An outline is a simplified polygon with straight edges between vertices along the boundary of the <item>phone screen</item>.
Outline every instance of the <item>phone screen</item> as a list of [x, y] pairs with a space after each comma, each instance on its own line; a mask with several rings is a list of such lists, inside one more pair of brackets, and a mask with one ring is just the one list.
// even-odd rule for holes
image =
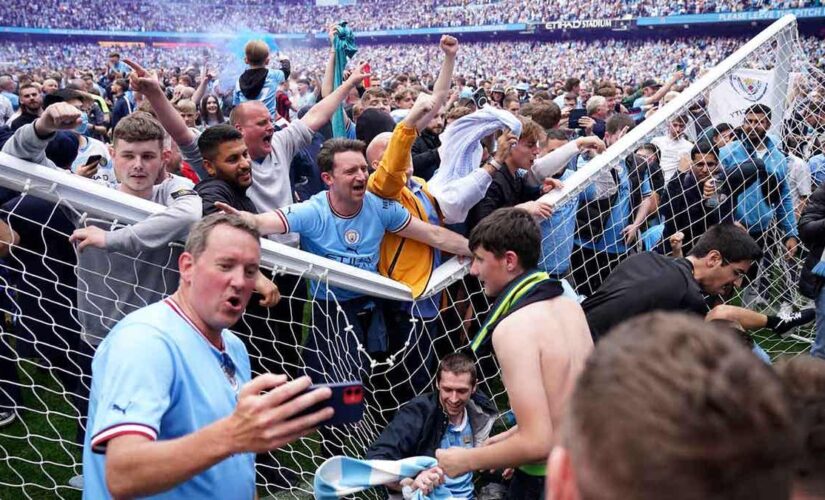
[[91, 155], [87, 160], [85, 164], [87, 166], [91, 165], [100, 161], [102, 157], [102, 155]]
[[568, 128], [574, 129], [577, 128], [582, 128], [578, 123], [580, 119], [586, 115], [586, 110], [582, 109], [575, 109], [570, 112], [568, 123]]

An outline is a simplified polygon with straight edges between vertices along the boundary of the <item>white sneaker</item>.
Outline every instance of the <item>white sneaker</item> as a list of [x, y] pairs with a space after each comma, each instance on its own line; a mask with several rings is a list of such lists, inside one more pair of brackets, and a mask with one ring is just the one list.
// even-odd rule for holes
[[76, 489], [83, 490], [84, 484], [84, 479], [82, 474], [78, 475], [76, 475], [69, 479], [68, 484], [71, 487]]
[[15, 411], [11, 410], [0, 410], [0, 428], [8, 426], [12, 423], [17, 419], [17, 415]]

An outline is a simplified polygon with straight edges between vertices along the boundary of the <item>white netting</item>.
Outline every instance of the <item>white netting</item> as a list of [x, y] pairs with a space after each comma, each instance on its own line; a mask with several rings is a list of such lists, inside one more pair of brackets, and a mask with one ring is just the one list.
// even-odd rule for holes
[[[78, 295], [92, 296], [93, 302], [115, 292], [119, 300], [114, 308], [99, 308], [118, 313], [96, 319], [101, 325], [174, 290], [177, 246], [154, 251], [151, 256], [104, 255], [92, 271], [79, 269], [75, 249], [66, 240], [84, 212], [86, 224], [94, 221], [110, 228], [112, 221], [140, 219], [129, 212], [129, 200], [113, 204], [93, 193], [79, 209], [77, 182], [38, 181], [8, 158], [0, 158], [5, 184], [26, 194], [2, 205], [2, 217], [21, 238], [0, 265], [0, 310], [4, 313], [0, 336], [0, 408], [14, 408], [18, 421], [0, 430], [0, 498], [78, 498], [80, 493], [67, 485], [69, 477], [80, 473], [81, 447], [75, 441], [92, 349], [82, 343]], [[413, 308], [413, 315], [380, 297], [396, 296], [392, 288], [378, 278], [347, 281], [348, 271], [314, 258], [311, 263], [275, 259], [265, 252], [264, 267], [273, 268], [284, 299], [278, 310], [253, 306], [234, 329], [245, 339], [255, 370], [302, 374], [307, 356], [317, 356], [322, 378], [342, 380], [358, 376], [372, 388], [366, 415], [361, 424], [313, 435], [259, 460], [258, 483], [261, 497], [310, 498], [313, 473], [326, 455], [343, 447], [350, 455], [362, 455], [395, 410], [413, 395], [429, 389], [437, 358], [468, 344], [489, 306], [476, 281], [458, 270], [442, 281], [453, 283], [434, 295], [438, 314], [428, 314], [423, 305]], [[755, 49], [731, 57], [568, 180], [554, 216], [543, 224], [545, 265], [550, 272], [567, 278], [582, 292], [588, 283], [595, 288], [620, 258], [600, 249], [583, 253], [580, 247], [603, 237], [606, 229], [619, 231], [628, 223], [626, 218], [619, 227], [610, 229], [605, 217], [617, 202], [617, 193], [628, 190], [629, 205], [637, 205], [648, 194], [643, 175], [624, 182], [624, 172], [613, 176], [609, 170], [654, 137], [666, 135], [670, 117], [687, 114], [688, 137], [694, 143], [706, 125], [695, 126], [709, 116], [713, 93], [724, 85], [753, 93], [760, 81], [730, 77], [745, 68], [771, 71], [777, 95], [767, 94], [774, 109], [775, 134], [783, 141], [792, 135], [802, 139], [799, 157], [806, 161], [822, 153], [811, 113], [821, 117], [824, 76], [809, 65], [797, 44], [795, 22], [787, 23], [762, 36]], [[747, 300], [759, 311], [782, 312], [805, 306], [796, 291], [800, 257], [785, 261], [783, 239], [789, 228], [768, 219], [761, 237], [765, 242], [766, 266], [761, 266], [749, 289], [758, 292], [758, 298], [746, 297], [746, 292], [729, 299], [736, 304]], [[358, 286], [376, 295], [376, 311], [380, 310], [389, 324], [389, 341], [384, 346], [360, 331], [369, 331], [371, 317], [348, 318], [333, 296], [308, 292], [307, 280], [320, 278], [333, 286]], [[756, 185], [752, 178], [735, 187], [727, 177], [719, 179], [720, 191], [738, 197], [736, 189], [755, 187], [768, 198], [784, 194], [783, 181], [756, 165]], [[807, 350], [810, 328], [798, 331], [799, 339], [774, 337], [770, 332], [755, 336], [772, 357]], [[497, 366], [489, 351], [481, 356], [482, 388], [506, 411], [505, 393], [498, 378]], [[704, 200], [685, 204], [675, 214], [701, 232], [705, 222], [696, 209], [714, 206]], [[648, 216], [640, 227], [650, 248], [659, 248], [654, 237], [657, 214]], [[619, 187], [594, 196], [591, 188], [599, 174]], [[664, 197], [667, 185], [654, 181], [651, 190]], [[155, 274], [162, 285], [146, 288], [146, 279]]]

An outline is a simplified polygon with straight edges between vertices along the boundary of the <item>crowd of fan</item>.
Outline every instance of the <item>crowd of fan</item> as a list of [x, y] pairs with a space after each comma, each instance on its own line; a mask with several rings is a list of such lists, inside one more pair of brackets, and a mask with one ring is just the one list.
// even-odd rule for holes
[[88, 29], [105, 30], [195, 32], [223, 32], [236, 31], [237, 27], [279, 33], [310, 33], [325, 23], [354, 19], [353, 28], [357, 30], [404, 29], [443, 26], [464, 26], [496, 24], [542, 22], [557, 20], [655, 16], [717, 12], [732, 12], [809, 7], [822, 5], [821, 0], [734, 0], [706, 1], [686, 0], [663, 3], [650, 0], [635, 0], [628, 2], [602, 2], [595, 0], [573, 0], [562, 2], [544, 0], [525, 3], [513, 0], [489, 1], [459, 0], [419, 2], [381, 2], [372, 0], [348, 6], [316, 6], [314, 1], [280, 2], [166, 2], [157, 6], [158, 0], [143, 2], [132, 0], [107, 1], [103, 0], [83, 0], [79, 2], [68, 2], [64, 0], [46, 0], [32, 4], [10, 1], [0, 4], [0, 19], [3, 25], [40, 28]]
[[[675, 67], [685, 68], [688, 82], [692, 80], [705, 68], [712, 67], [743, 43], [743, 39], [702, 37], [664, 40], [607, 40], [602, 42], [574, 41], [546, 43], [518, 42], [466, 43], [457, 63], [462, 74], [471, 79], [500, 80], [505, 83], [529, 82], [536, 86], [576, 75], [586, 80], [612, 78], [623, 84], [637, 84], [647, 77], [666, 79]], [[49, 72], [72, 73], [90, 71], [100, 78], [107, 68], [99, 66], [112, 49], [93, 44], [73, 43], [8, 42], [0, 46], [0, 70], [8, 73], [31, 72], [45, 78]], [[165, 48], [149, 46], [128, 47], [129, 56], [165, 71], [191, 71], [205, 63], [223, 79], [231, 83], [224, 88], [230, 89], [242, 69], [238, 64], [238, 56], [219, 46]], [[359, 49], [355, 59], [370, 61], [373, 73], [388, 79], [395, 73], [428, 75], [437, 56], [436, 49], [424, 44], [399, 44], [395, 45], [363, 45]], [[291, 60], [297, 61], [293, 73], [313, 80], [323, 72], [327, 50], [295, 46], [282, 49]], [[814, 66], [825, 67], [825, 44], [813, 37], [800, 39], [802, 48]], [[502, 60], [500, 54], [505, 51], [512, 56]], [[564, 59], [565, 65], [553, 64]]]
[[[246, 44], [248, 67], [237, 79], [219, 76], [238, 56], [202, 49], [123, 48], [122, 54], [89, 45], [67, 44], [52, 52], [39, 44], [9, 44], [0, 49], [12, 70], [0, 76], [0, 112], [5, 120], [3, 152], [92, 179], [123, 193], [166, 205], [165, 211], [121, 230], [96, 221], [74, 220], [47, 202], [5, 191], [1, 250], [19, 274], [9, 280], [25, 291], [18, 294], [20, 340], [14, 347], [69, 344], [69, 349], [36, 352], [61, 370], [61, 382], [75, 384], [81, 416], [89, 412], [91, 435], [79, 438], [86, 450], [83, 467], [91, 488], [124, 487], [123, 496], [141, 496], [149, 490], [103, 479], [102, 456], [90, 453], [120, 434], [92, 418], [122, 407], [101, 398], [100, 385], [71, 380], [79, 369], [88, 380], [92, 354], [133, 304], [158, 302], [169, 294], [166, 263], [178, 261], [168, 243], [184, 238], [201, 217], [222, 208], [248, 211], [243, 222], [283, 237], [282, 241], [310, 252], [402, 281], [419, 297], [443, 253], [471, 256], [471, 230], [504, 213], [541, 220], [541, 262], [528, 267], [573, 283], [577, 295], [592, 297], [615, 285], [611, 274], [640, 253], [653, 259], [691, 255], [705, 233], [726, 233], [720, 240], [742, 239], [751, 253], [730, 263], [717, 247], [698, 257], [724, 279], [701, 283], [690, 260], [677, 262], [679, 284], [695, 277], [691, 312], [708, 312], [703, 294], [713, 296], [709, 318], [734, 322], [743, 329], [769, 328], [780, 334], [813, 320], [813, 308], [784, 316], [760, 313], [770, 292], [758, 278], [751, 283], [752, 299], [736, 315], [715, 299], [729, 299], [754, 263], [781, 245], [799, 273], [797, 217], [825, 215], [825, 185], [810, 195], [818, 164], [825, 170], [823, 84], [814, 71], [800, 76], [791, 90], [799, 99], [787, 116], [774, 116], [767, 105], [748, 106], [742, 127], [710, 123], [708, 95], [693, 101], [620, 162], [595, 173], [586, 189], [555, 207], [539, 200], [685, 89], [686, 84], [736, 49], [742, 39], [712, 39], [587, 42], [466, 44], [445, 35], [439, 45], [362, 46], [357, 55], [373, 68], [357, 62], [335, 82], [335, 51], [296, 48], [276, 56], [259, 39]], [[362, 348], [376, 333], [390, 344], [366, 346], [375, 358], [400, 350], [414, 351], [388, 376], [392, 401], [380, 401], [380, 382], [363, 378], [381, 410], [427, 390], [434, 363], [433, 340], [439, 328], [437, 299], [380, 302], [361, 293], [313, 281], [312, 328], [301, 346], [306, 284], [300, 277], [277, 276], [278, 287], [254, 265], [255, 273], [243, 266], [244, 286], [264, 297], [235, 328], [253, 353], [252, 371], [296, 374], [297, 366], [319, 380], [335, 375], [359, 380], [370, 365]], [[0, 423], [12, 423], [23, 403], [13, 354], [0, 354], [0, 411]], [[66, 253], [50, 260], [19, 251], [47, 232], [13, 230], [27, 220], [50, 226], [62, 216], [62, 227], [40, 253]], [[37, 268], [52, 280], [51, 260], [66, 267], [57, 279], [75, 280], [78, 290], [41, 290], [27, 277]], [[231, 309], [237, 321], [246, 305], [235, 296], [203, 293], [208, 315]], [[339, 331], [326, 320], [332, 307], [348, 318], [343, 355], [332, 350]], [[468, 316], [482, 315], [481, 282], [466, 278]], [[246, 352], [238, 345], [221, 345], [221, 374], [237, 385], [235, 361], [230, 370], [224, 358]], [[97, 350], [95, 372], [122, 369], [122, 363], [97, 361], [117, 354], [114, 348]], [[784, 141], [776, 142], [767, 134], [772, 120], [790, 122]], [[767, 369], [743, 353], [744, 365], [782, 390]], [[599, 330], [587, 300], [582, 303], [595, 341], [610, 329]], [[325, 455], [341, 454], [334, 433], [322, 434]], [[821, 42], [803, 39], [803, 44], [821, 62]], [[825, 354], [825, 329], [820, 328], [814, 354]], [[823, 279], [807, 274], [801, 279], [821, 291]], [[269, 319], [267, 308], [278, 304], [279, 288], [290, 291]], [[412, 328], [410, 345], [390, 334]], [[344, 29], [333, 28], [330, 37], [341, 43]], [[788, 458], [783, 485], [787, 491], [791, 467]], [[340, 216], [332, 199], [352, 211]], [[812, 249], [821, 243], [820, 234], [805, 243]], [[519, 419], [519, 433], [536, 422]], [[765, 356], [743, 331], [748, 347]], [[147, 149], [136, 159], [131, 143]], [[740, 338], [724, 337], [742, 352]], [[191, 268], [180, 290], [193, 284]], [[721, 344], [718, 355], [738, 349]], [[372, 331], [379, 322], [387, 322], [384, 332]], [[787, 403], [779, 396], [784, 423]], [[572, 375], [563, 397], [572, 392]], [[125, 470], [111, 466], [106, 475]]]

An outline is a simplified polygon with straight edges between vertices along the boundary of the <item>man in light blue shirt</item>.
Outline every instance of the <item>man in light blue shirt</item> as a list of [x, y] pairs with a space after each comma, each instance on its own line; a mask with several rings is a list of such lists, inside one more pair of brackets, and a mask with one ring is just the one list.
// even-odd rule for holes
[[[278, 448], [298, 438], [332, 415], [330, 407], [298, 419], [294, 417], [303, 410], [330, 397], [330, 389], [319, 389], [290, 401], [310, 387], [308, 377], [287, 383], [284, 375], [263, 374], [251, 380], [249, 357], [243, 343], [227, 329], [241, 317], [253, 290], [261, 255], [257, 231], [235, 215], [213, 214], [194, 226], [179, 261], [180, 287], [173, 296], [133, 312], [120, 321], [100, 345], [94, 357], [88, 428], [84, 451], [84, 499], [107, 499], [113, 497], [145, 497], [171, 499], [222, 498], [255, 498], [254, 454]], [[294, 405], [273, 419], [273, 411], [286, 402]]]
[[[745, 226], [750, 234], [764, 250], [774, 245], [776, 236], [771, 228], [776, 223], [788, 260], [796, 255], [798, 244], [797, 223], [788, 178], [788, 161], [778, 142], [768, 134], [772, 120], [772, 109], [763, 104], [754, 104], [746, 110], [742, 126], [735, 139], [719, 151], [719, 161], [727, 173], [744, 172], [754, 172], [755, 180], [746, 186], [736, 199], [735, 218]], [[759, 267], [761, 272], [754, 285], [745, 288], [744, 299], [747, 306], [764, 305], [768, 299], [761, 294], [766, 293], [770, 285], [767, 271], [773, 263], [772, 252], [765, 251]]]
[[109, 63], [110, 73], [115, 72], [120, 73], [122, 77], [126, 77], [131, 72], [131, 68], [123, 62], [120, 58], [120, 53], [114, 52], [109, 55]]
[[[618, 190], [609, 197], [595, 201], [591, 200], [584, 206], [583, 210], [590, 210], [593, 214], [588, 213], [588, 220], [581, 219], [575, 242], [571, 265], [577, 293], [587, 296], [592, 295], [615, 267], [626, 255], [637, 240], [640, 227], [655, 208], [651, 198], [652, 190], [648, 171], [629, 171], [627, 162], [622, 160], [611, 171]], [[633, 127], [633, 121], [628, 115], [618, 114], [611, 117], [607, 122], [604, 142], [608, 147], [620, 139], [624, 133]], [[578, 168], [586, 163], [587, 157], [580, 155]]]
[[[368, 167], [365, 155], [366, 147], [362, 141], [346, 139], [333, 139], [325, 142], [317, 157], [322, 179], [330, 191], [318, 193], [308, 201], [271, 212], [256, 215], [243, 213], [264, 234], [293, 232], [301, 234], [301, 248], [317, 255], [368, 271], [376, 272], [381, 240], [386, 231], [419, 241], [451, 254], [469, 255], [466, 238], [441, 227], [430, 224], [410, 215], [408, 211], [395, 201], [384, 200], [367, 191]], [[387, 343], [383, 322], [372, 298], [356, 292], [313, 282], [311, 292], [313, 300], [313, 324], [303, 351], [307, 370], [317, 383], [366, 378], [366, 370], [369, 366], [365, 352], [385, 352]], [[223, 210], [234, 211], [231, 207], [220, 205]]]

